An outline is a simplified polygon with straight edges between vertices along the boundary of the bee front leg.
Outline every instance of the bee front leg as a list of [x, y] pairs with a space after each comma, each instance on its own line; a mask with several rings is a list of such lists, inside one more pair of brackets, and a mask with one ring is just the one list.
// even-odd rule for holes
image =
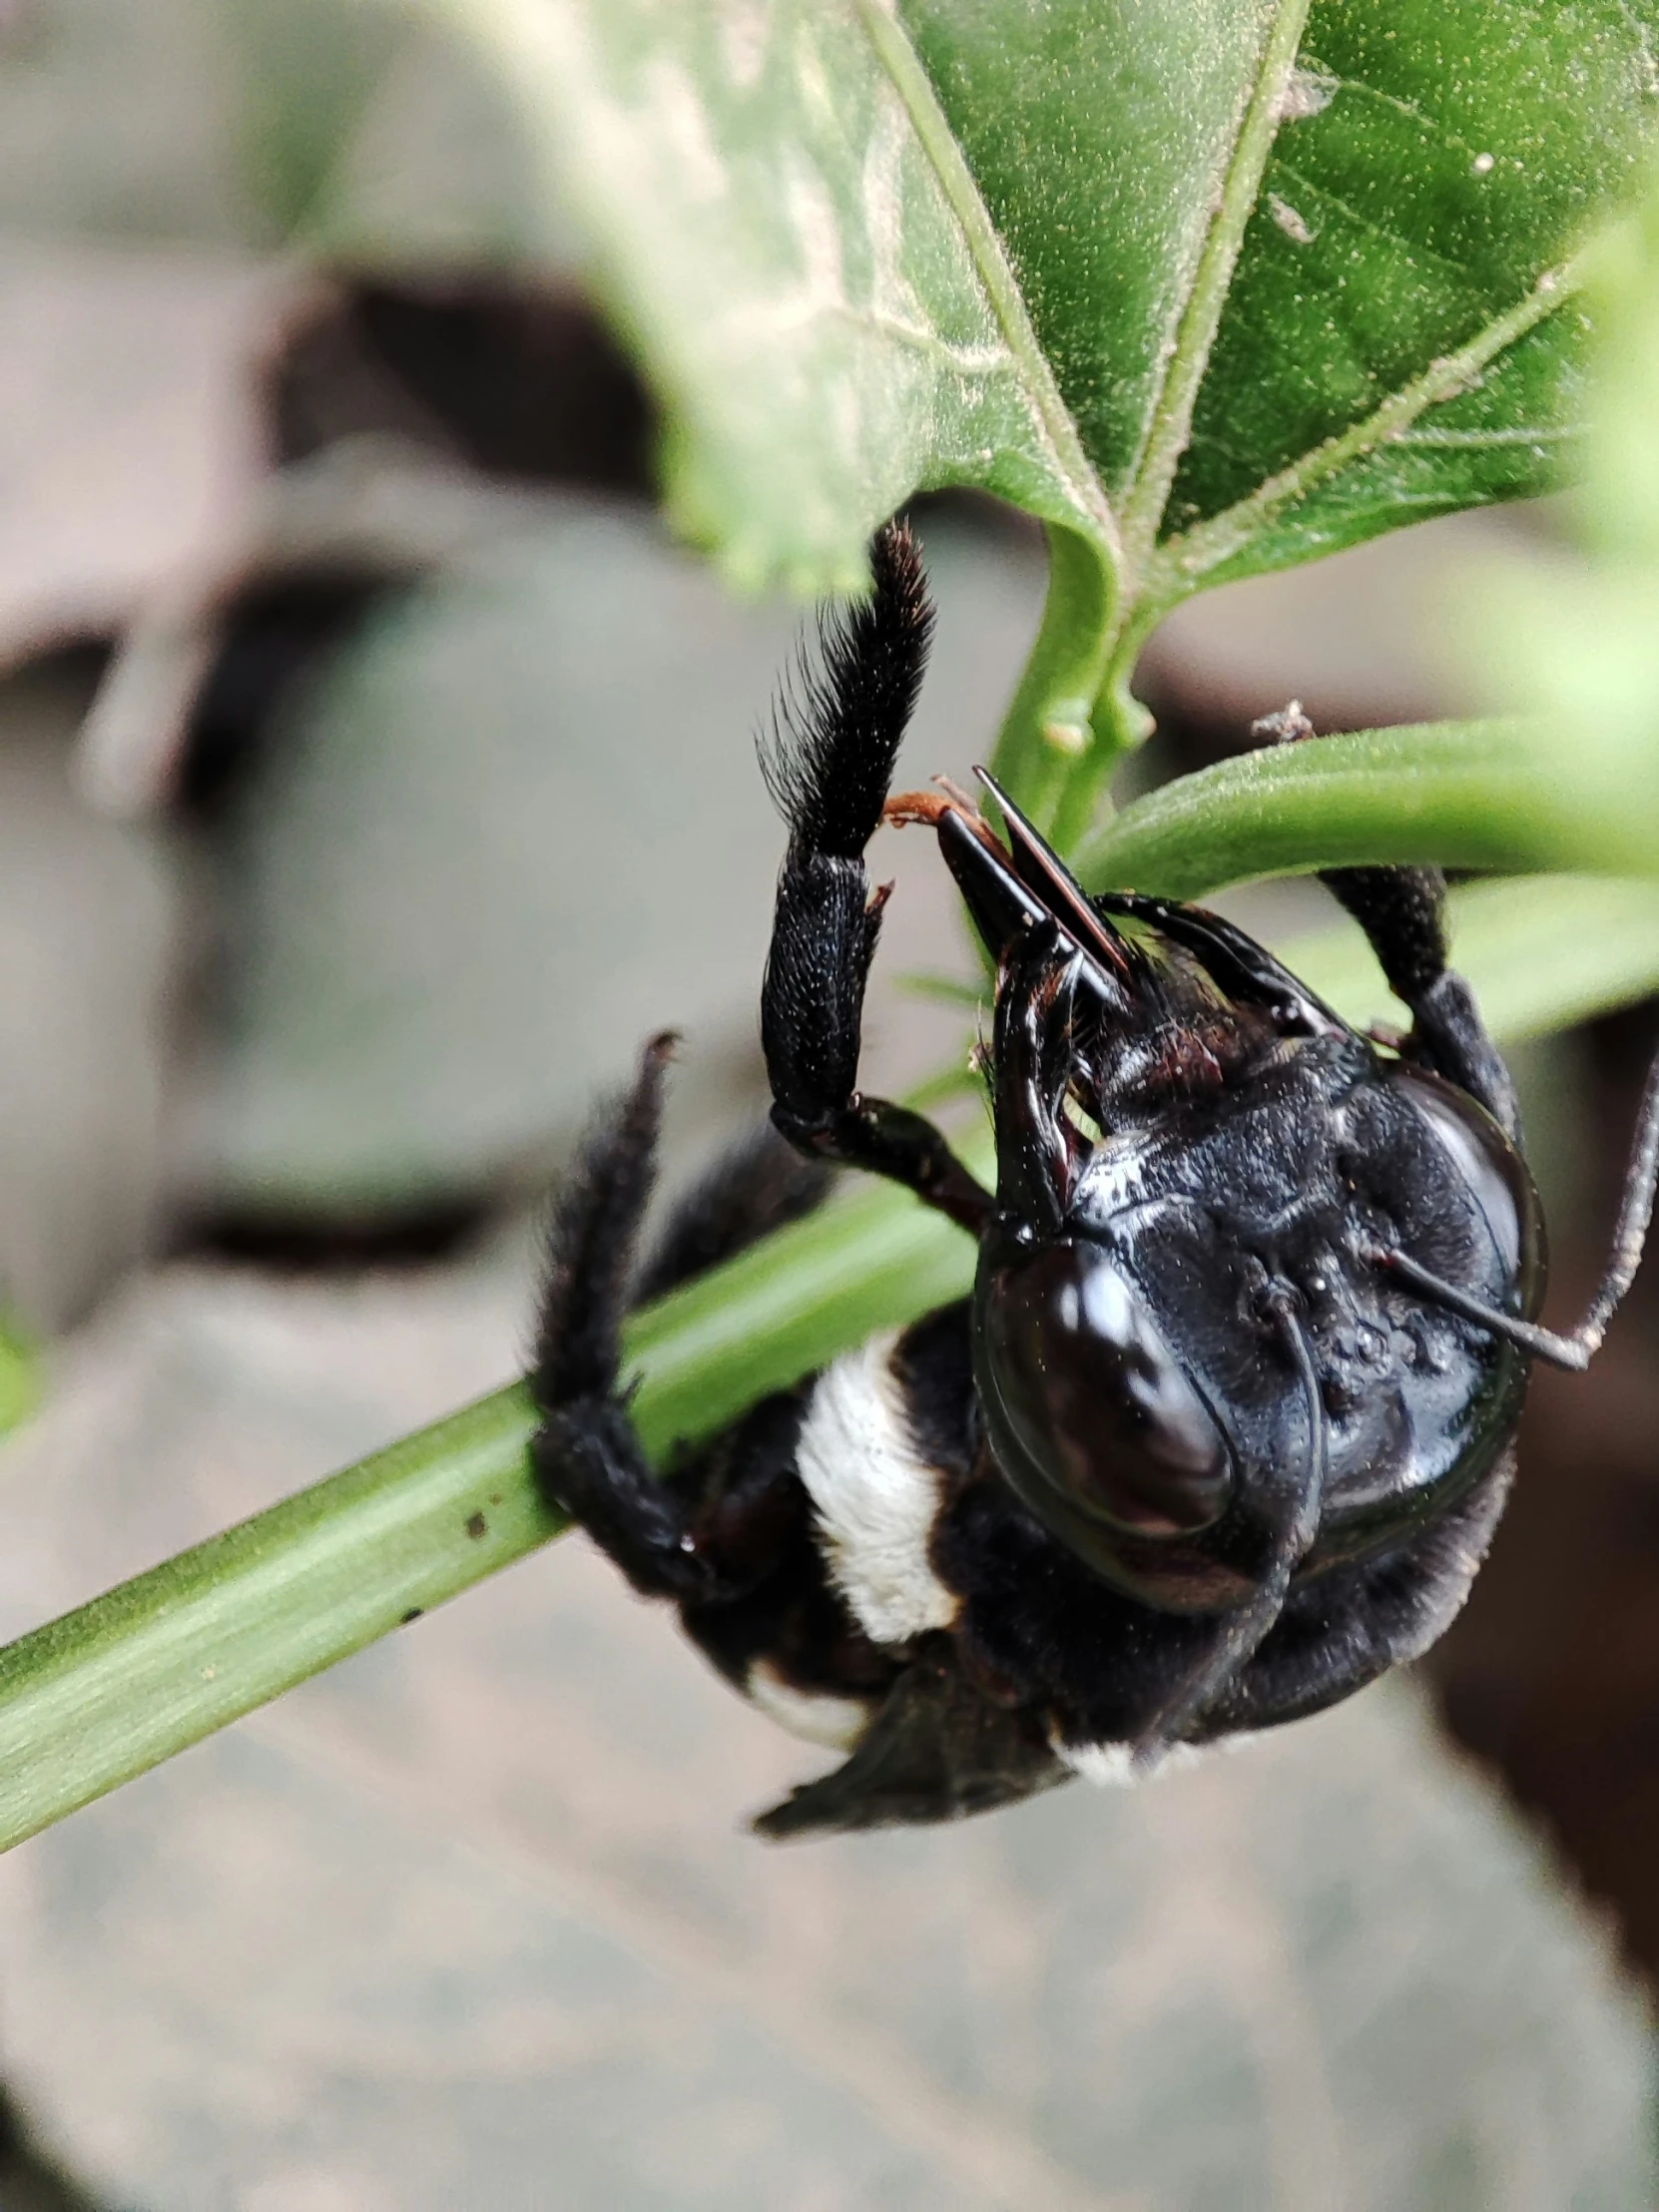
[[881, 814], [924, 665], [932, 617], [917, 553], [906, 530], [889, 524], [872, 543], [873, 590], [868, 601], [824, 628], [822, 671], [803, 672], [793, 720], [787, 703], [766, 771], [792, 832], [780, 880], [762, 1001], [762, 1039], [774, 1096], [774, 1124], [804, 1155], [895, 1179], [976, 1235], [990, 1217], [991, 1199], [926, 1118], [888, 1100], [861, 1095], [856, 1088], [864, 995], [886, 892], [872, 890], [862, 854]]
[[1512, 1139], [1518, 1134], [1519, 1118], [1512, 1080], [1486, 1030], [1467, 982], [1448, 965], [1444, 920], [1445, 882], [1440, 870], [1430, 866], [1379, 865], [1326, 870], [1321, 878], [1367, 933], [1391, 989], [1411, 1011], [1414, 1024], [1406, 1045], [1408, 1054], [1472, 1095]]
[[[1507, 1136], [1518, 1141], [1519, 1113], [1511, 1077], [1487, 1031], [1467, 982], [1449, 967], [1445, 931], [1445, 879], [1437, 866], [1379, 864], [1321, 870], [1321, 879], [1364, 929], [1392, 991], [1411, 1010], [1413, 1026], [1405, 1048], [1408, 1056], [1460, 1086], [1492, 1115]], [[1317, 734], [1298, 701], [1253, 725], [1253, 734], [1274, 744], [1306, 742]]]

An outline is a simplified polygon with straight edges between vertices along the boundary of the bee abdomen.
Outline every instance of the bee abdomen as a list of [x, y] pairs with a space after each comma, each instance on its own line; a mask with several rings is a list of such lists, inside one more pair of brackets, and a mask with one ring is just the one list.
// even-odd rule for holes
[[796, 1449], [798, 1471], [814, 1505], [817, 1533], [831, 1584], [870, 1640], [889, 1647], [956, 1624], [961, 1600], [941, 1579], [931, 1561], [932, 1539], [951, 1481], [950, 1414], [965, 1438], [970, 1387], [963, 1370], [962, 1386], [954, 1390], [944, 1369], [955, 1366], [953, 1332], [938, 1325], [958, 1312], [952, 1308], [905, 1333], [883, 1332], [836, 1360], [817, 1378]]

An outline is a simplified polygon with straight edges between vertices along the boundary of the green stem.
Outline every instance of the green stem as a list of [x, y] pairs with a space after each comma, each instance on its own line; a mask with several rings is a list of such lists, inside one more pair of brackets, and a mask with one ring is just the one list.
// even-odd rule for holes
[[1143, 740], [1152, 723], [1129, 691], [1136, 655], [1157, 617], [1146, 579], [1178, 467], [1190, 440], [1193, 416], [1246, 233], [1273, 145], [1309, 9], [1309, 0], [1282, 0], [1267, 35], [1206, 238], [1199, 255], [1121, 513], [1124, 574], [1111, 621], [1089, 640], [1094, 686], [1086, 716], [1090, 742], [1065, 746], [1046, 761], [1037, 820], [1049, 829], [1058, 848], [1065, 851], [1083, 834], [1124, 752]]
[[999, 783], [1040, 827], [1047, 827], [1071, 770], [1091, 741], [1091, 714], [1104, 677], [1113, 608], [1113, 580], [1095, 547], [1072, 531], [1053, 525], [1048, 527], [1049, 581], [1040, 628], [992, 754], [991, 768]]
[[188, 1551], [9, 1646], [0, 1656], [0, 1849], [11, 1846], [393, 1629], [546, 1540], [561, 1524], [542, 1506], [530, 1481], [524, 1447], [532, 1417], [522, 1387], [481, 1401]]
[[1105, 792], [1120, 760], [1152, 734], [1153, 717], [1128, 688], [1135, 661], [1123, 654], [1121, 637], [1112, 651], [1112, 662], [1092, 708], [1090, 746], [1068, 777], [1052, 813], [1051, 840], [1061, 853], [1071, 853], [1100, 813]]
[[1177, 781], [1135, 803], [1082, 845], [1073, 858], [1080, 880], [1091, 890], [1128, 887], [1179, 898], [1197, 898], [1231, 883], [1346, 864], [1432, 860], [1451, 865], [1514, 871], [1595, 864], [1596, 836], [1586, 832], [1530, 724], [1496, 720], [1406, 726], [1262, 749]]
[[[546, 1541], [563, 1525], [541, 1502], [525, 1453], [534, 1417], [524, 1386], [514, 1385], [388, 1447], [26, 1636], [0, 1652], [0, 1850], [17, 1843], [452, 1596]], [[705, 1437], [766, 1391], [785, 1386], [837, 1351], [963, 1293], [971, 1279], [974, 1247], [959, 1232], [900, 1192], [876, 1189], [827, 1209], [640, 1314], [629, 1331], [628, 1352], [643, 1374], [633, 1412], [648, 1450], [660, 1458], [676, 1440]]]

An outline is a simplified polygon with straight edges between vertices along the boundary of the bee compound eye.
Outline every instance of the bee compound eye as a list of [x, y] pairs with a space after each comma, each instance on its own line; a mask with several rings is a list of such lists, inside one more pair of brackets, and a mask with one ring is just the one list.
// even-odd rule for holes
[[1477, 1106], [1450, 1085], [1422, 1071], [1403, 1069], [1395, 1077], [1433, 1133], [1469, 1199], [1485, 1222], [1500, 1267], [1513, 1285], [1521, 1314], [1534, 1319], [1542, 1305], [1548, 1270], [1543, 1223], [1536, 1191], [1521, 1155]]
[[1226, 1508], [1234, 1485], [1231, 1453], [1215, 1417], [1185, 1374], [1141, 1294], [1105, 1251], [1066, 1243], [989, 1270], [981, 1286], [979, 1325], [982, 1383], [994, 1424], [1043, 1483], [1090, 1516], [1143, 1536], [1194, 1533], [1213, 1524]]

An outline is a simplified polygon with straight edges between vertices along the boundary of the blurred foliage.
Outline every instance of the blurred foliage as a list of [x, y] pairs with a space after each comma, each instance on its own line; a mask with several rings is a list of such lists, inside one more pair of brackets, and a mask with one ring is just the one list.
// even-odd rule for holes
[[20, 1327], [12, 1316], [0, 1310], [0, 1436], [6, 1435], [30, 1416], [37, 1408], [41, 1395], [38, 1349], [29, 1334]]
[[1609, 232], [1594, 252], [1591, 300], [1601, 337], [1600, 372], [1581, 485], [1567, 504], [1565, 541], [1551, 559], [1523, 565], [1517, 560], [1476, 570], [1468, 580], [1469, 600], [1452, 636], [1492, 698], [1538, 721], [1533, 761], [1558, 763], [1553, 789], [1564, 834], [1597, 844], [1612, 865], [1654, 866], [1659, 826], [1659, 189], [1653, 189], [1638, 212]]
[[[1628, 184], [1650, 123], [1652, 7], [1536, 1], [1506, 10], [1499, 35], [1482, 4], [1322, 6], [1208, 5], [1000, 7], [914, 0], [898, 12], [909, 42], [857, 0], [800, 15], [726, 7], [451, 0], [444, 11], [499, 57], [554, 170], [591, 224], [599, 260], [676, 411], [683, 508], [744, 573], [785, 571], [818, 590], [856, 572], [869, 528], [916, 484], [977, 483], [1096, 537], [1106, 496], [1127, 537], [1183, 540], [1295, 468], [1229, 548], [1228, 576], [1311, 556], [1431, 512], [1545, 488], [1556, 446], [1579, 429], [1584, 323], [1563, 284], [1537, 299], [1532, 326], [1483, 377], [1467, 360]], [[1380, 448], [1334, 458], [1327, 448], [1433, 367], [1446, 379]], [[1179, 543], [1168, 553], [1166, 592], [1190, 590], [1214, 563]], [[1094, 482], [1077, 477], [1072, 426]], [[1055, 430], [1055, 386], [1071, 419]]]
[[389, 0], [149, 0], [139, 9], [111, 0], [25, 1], [0, 22], [0, 227], [14, 235], [77, 237], [306, 253], [338, 262], [392, 266], [558, 265], [569, 254], [569, 228], [536, 187], [535, 167], [500, 84], [421, 9]]

